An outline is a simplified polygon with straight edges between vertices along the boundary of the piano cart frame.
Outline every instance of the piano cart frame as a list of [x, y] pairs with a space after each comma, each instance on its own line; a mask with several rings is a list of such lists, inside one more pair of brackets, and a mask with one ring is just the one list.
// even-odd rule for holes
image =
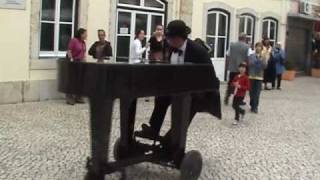
[[123, 174], [122, 178], [126, 177], [124, 169], [128, 166], [144, 162], [149, 162], [178, 169], [181, 171], [181, 179], [186, 180], [198, 179], [200, 175], [202, 167], [202, 158], [200, 153], [196, 151], [191, 151], [185, 154], [186, 140], [191, 104], [191, 94], [180, 94], [178, 95], [172, 96], [172, 133], [171, 139], [170, 152], [166, 152], [160, 145], [149, 145], [138, 142], [134, 136], [134, 129], [136, 109], [137, 99], [126, 97], [120, 98], [120, 119], [121, 133], [120, 137], [116, 142], [113, 151], [115, 162], [110, 162], [108, 158], [109, 146], [112, 123], [112, 112], [114, 99], [110, 96], [104, 99], [97, 97], [90, 97], [90, 115], [91, 133], [91, 158], [88, 159], [87, 166], [88, 172], [84, 180], [104, 180], [105, 174], [109, 174], [120, 170]]

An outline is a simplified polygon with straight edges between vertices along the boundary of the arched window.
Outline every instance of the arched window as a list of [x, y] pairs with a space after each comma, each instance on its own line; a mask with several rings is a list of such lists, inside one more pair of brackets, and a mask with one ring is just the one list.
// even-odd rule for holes
[[146, 38], [143, 43], [146, 43], [151, 36], [155, 30], [157, 25], [165, 25], [166, 17], [166, 12], [167, 4], [165, 0], [118, 0], [117, 9], [116, 40], [116, 44], [115, 48], [116, 52], [116, 57], [117, 61], [128, 61], [129, 56], [130, 52], [130, 47], [134, 39], [135, 33], [138, 30], [144, 30], [146, 34]]
[[266, 17], [263, 21], [262, 33], [263, 37], [267, 37], [271, 40], [270, 41], [272, 44], [273, 45], [275, 44], [278, 38], [277, 36], [278, 32], [278, 21], [276, 19], [269, 17], [267, 19]]
[[226, 53], [226, 50], [228, 46], [229, 31], [230, 15], [227, 11], [220, 9], [212, 9], [208, 11], [207, 23], [206, 36], [206, 40], [208, 44], [212, 49], [211, 54], [210, 54], [212, 58], [224, 58]]
[[239, 23], [239, 34], [242, 33], [246, 33], [248, 38], [248, 42], [249, 44], [253, 44], [255, 40], [254, 38], [255, 30], [255, 17], [253, 15], [249, 14], [243, 14], [240, 16]]

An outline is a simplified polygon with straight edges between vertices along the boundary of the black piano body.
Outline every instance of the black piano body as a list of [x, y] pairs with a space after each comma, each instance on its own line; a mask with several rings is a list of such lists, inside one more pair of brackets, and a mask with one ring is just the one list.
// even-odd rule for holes
[[[199, 106], [204, 106], [198, 111], [207, 111], [216, 116], [221, 118], [219, 86], [219, 81], [215, 75], [214, 69], [212, 65], [195, 64], [182, 64], [178, 65], [166, 64], [142, 64], [106, 63], [72, 62], [65, 60], [58, 60], [58, 87], [60, 92], [85, 96], [89, 98], [90, 102], [91, 153], [91, 157], [87, 162], [88, 173], [86, 177], [87, 180], [103, 180], [105, 174], [113, 173], [131, 165], [143, 162], [149, 162], [156, 163], [180, 169], [182, 178], [193, 179], [197, 179], [200, 175], [202, 164], [201, 154], [195, 150], [185, 154], [186, 139], [187, 133], [188, 121], [191, 105], [191, 94], [207, 94], [202, 99], [208, 102], [200, 103]], [[172, 128], [171, 153], [163, 152], [161, 145], [148, 145], [141, 143], [134, 138], [134, 128], [137, 98], [152, 96], [172, 96]], [[115, 162], [109, 162], [107, 153], [109, 148], [109, 141], [112, 123], [112, 113], [113, 103], [115, 99], [120, 99], [120, 137], [114, 147], [114, 152]]]

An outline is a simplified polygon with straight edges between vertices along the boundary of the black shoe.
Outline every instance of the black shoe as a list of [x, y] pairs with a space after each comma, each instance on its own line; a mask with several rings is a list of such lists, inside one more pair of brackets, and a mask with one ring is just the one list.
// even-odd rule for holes
[[75, 102], [81, 104], [85, 104], [85, 102], [83, 98], [81, 97], [77, 97], [75, 100]]
[[251, 112], [257, 114], [258, 114], [258, 110], [256, 109], [251, 109]]
[[278, 87], [277, 90], [282, 90], [282, 88], [280, 87]]
[[149, 126], [147, 124], [143, 124], [142, 126], [142, 130], [140, 131], [135, 132], [135, 136], [148, 139], [152, 140], [156, 140], [159, 139], [159, 135], [158, 135], [159, 133], [157, 132]]
[[76, 103], [74, 98], [72, 97], [67, 97], [66, 99], [66, 103], [69, 105], [75, 105], [75, 103]]

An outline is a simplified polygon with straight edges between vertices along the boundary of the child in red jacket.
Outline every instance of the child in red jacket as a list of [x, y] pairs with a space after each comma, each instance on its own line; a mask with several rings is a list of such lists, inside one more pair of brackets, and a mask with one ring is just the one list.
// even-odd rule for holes
[[232, 82], [232, 84], [235, 88], [235, 92], [233, 100], [233, 107], [235, 111], [235, 120], [236, 120], [233, 124], [233, 125], [237, 125], [240, 119], [240, 115], [242, 116], [242, 120], [244, 118], [245, 114], [245, 110], [240, 107], [243, 102], [244, 99], [247, 91], [249, 90], [249, 79], [247, 75], [246, 74], [246, 69], [247, 65], [245, 63], [241, 63], [239, 66], [239, 70], [240, 74], [235, 77]]

